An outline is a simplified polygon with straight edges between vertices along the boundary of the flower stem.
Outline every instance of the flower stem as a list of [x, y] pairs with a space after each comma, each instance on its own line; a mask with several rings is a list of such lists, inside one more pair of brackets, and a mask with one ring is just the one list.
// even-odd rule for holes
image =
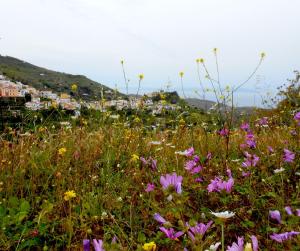
[[224, 224], [222, 221], [221, 226], [221, 237], [222, 247], [222, 251], [226, 250], [224, 248]]

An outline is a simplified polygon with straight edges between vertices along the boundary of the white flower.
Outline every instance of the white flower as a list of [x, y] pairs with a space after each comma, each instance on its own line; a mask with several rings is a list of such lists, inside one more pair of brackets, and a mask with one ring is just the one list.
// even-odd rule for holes
[[186, 156], [187, 152], [188, 154], [187, 150], [183, 151], [176, 151], [175, 154], [180, 155]]
[[212, 212], [210, 213], [217, 217], [220, 218], [225, 219], [233, 217], [235, 214], [234, 212], [224, 211], [225, 212], [214, 213], [216, 212]]
[[286, 170], [282, 167], [278, 169], [275, 169], [274, 172], [275, 174], [280, 173]]
[[117, 119], [121, 116], [119, 115], [110, 115], [109, 117], [113, 119]]
[[149, 142], [149, 144], [154, 145], [161, 145], [161, 141], [153, 141]]
[[206, 251], [216, 251], [221, 244], [221, 242], [216, 242], [218, 243], [212, 244], [209, 248], [209, 249], [204, 250]]
[[103, 213], [102, 211], [101, 218], [102, 220], [107, 218], [108, 216], [108, 214], [104, 211]]

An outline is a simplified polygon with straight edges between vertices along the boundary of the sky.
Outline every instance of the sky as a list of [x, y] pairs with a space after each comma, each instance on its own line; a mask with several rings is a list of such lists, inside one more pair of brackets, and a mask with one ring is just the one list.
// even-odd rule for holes
[[[120, 60], [124, 60], [125, 71], [129, 81], [130, 93], [136, 93], [139, 73], [145, 74], [141, 84], [143, 93], [162, 89], [176, 90], [182, 96], [179, 72], [184, 71], [183, 83], [186, 96], [195, 97], [195, 90], [201, 90], [198, 80], [196, 58], [203, 58], [212, 77], [217, 78], [216, 65], [212, 48], [218, 48], [218, 61], [221, 85], [237, 86], [245, 80], [253, 70], [260, 59], [260, 52], [266, 52], [266, 58], [252, 79], [235, 94], [234, 103], [239, 106], [252, 105], [261, 106], [261, 100], [275, 95], [277, 87], [285, 83], [287, 78], [293, 78], [293, 70], [300, 70], [300, 35], [299, 30], [300, 16], [300, 0], [150, 0], [0, 0], [0, 54], [12, 56], [49, 69], [75, 74], [81, 74], [108, 86], [126, 92]], [[206, 88], [210, 88], [210, 82], [205, 78], [206, 72], [201, 67], [200, 74]], [[213, 93], [206, 96], [213, 101]]]

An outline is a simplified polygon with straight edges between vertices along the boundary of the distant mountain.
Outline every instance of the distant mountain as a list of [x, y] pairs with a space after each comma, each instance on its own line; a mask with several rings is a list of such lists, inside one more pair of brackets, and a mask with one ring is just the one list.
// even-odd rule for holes
[[[76, 97], [79, 97], [85, 100], [99, 100], [101, 96], [102, 87], [103, 89], [105, 98], [109, 99], [115, 96], [123, 96], [122, 94], [116, 93], [111, 89], [106, 86], [89, 79], [82, 75], [75, 75], [64, 73], [54, 71], [39, 67], [18, 59], [12, 57], [0, 55], [0, 74], [2, 74], [14, 81], [19, 81], [25, 84], [30, 85], [34, 87], [39, 90], [47, 90], [49, 89], [57, 93], [68, 93]], [[78, 90], [76, 94], [72, 92], [71, 87], [74, 83], [78, 86]]]
[[213, 107], [216, 103], [212, 101], [199, 99], [197, 98], [186, 98], [185, 101], [189, 106], [196, 108], [201, 109], [206, 111]]
[[[216, 102], [212, 101], [199, 99], [195, 98], [186, 98], [185, 100], [186, 102], [189, 106], [204, 110], [204, 111], [208, 111], [210, 109], [215, 106], [217, 109], [216, 104]], [[250, 114], [254, 112], [257, 108], [255, 107], [249, 106], [246, 106], [242, 107], [234, 107], [235, 113], [239, 113]], [[228, 111], [230, 108], [231, 107], [227, 107]], [[261, 107], [260, 109], [262, 109]]]

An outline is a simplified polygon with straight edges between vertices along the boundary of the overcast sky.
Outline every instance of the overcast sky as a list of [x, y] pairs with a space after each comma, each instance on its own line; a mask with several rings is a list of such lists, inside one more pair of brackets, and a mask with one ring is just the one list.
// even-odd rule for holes
[[171, 89], [177, 89], [181, 95], [179, 72], [184, 71], [184, 83], [187, 95], [193, 96], [193, 90], [199, 88], [195, 59], [204, 57], [211, 72], [215, 76], [215, 68], [212, 50], [216, 46], [219, 50], [220, 78], [223, 84], [237, 85], [249, 75], [259, 60], [260, 52], [264, 51], [267, 56], [256, 75], [237, 95], [237, 105], [259, 105], [261, 95], [265, 96], [267, 92], [276, 93], [276, 87], [284, 83], [286, 79], [293, 77], [293, 70], [300, 69], [300, 35], [299, 31], [300, 17], [300, 0], [166, 0], [0, 0], [0, 54], [16, 57], [42, 67], [74, 74], [81, 74], [109, 86], [125, 90], [120, 60], [124, 58], [126, 71], [129, 79], [131, 92], [136, 92], [139, 73], [143, 73], [145, 77], [142, 84], [143, 91], [155, 90], [165, 86], [169, 80], [172, 84]]

